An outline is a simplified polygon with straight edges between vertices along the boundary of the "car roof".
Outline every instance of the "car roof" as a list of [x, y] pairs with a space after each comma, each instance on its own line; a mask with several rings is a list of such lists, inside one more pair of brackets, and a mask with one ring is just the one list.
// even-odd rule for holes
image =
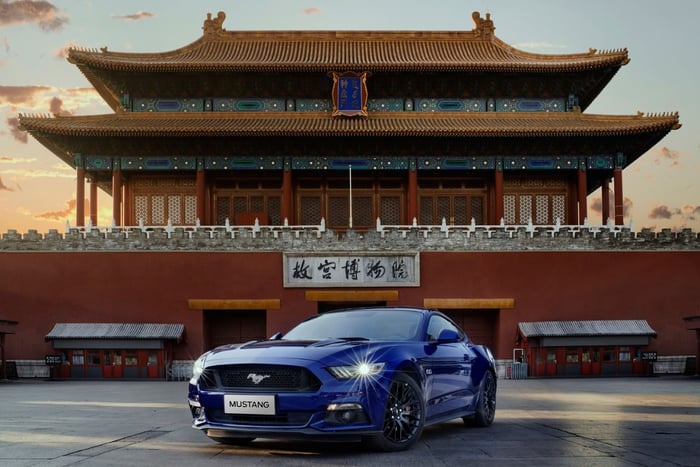
[[320, 314], [325, 314], [343, 312], [350, 312], [372, 310], [379, 310], [391, 312], [404, 312], [408, 311], [413, 312], [419, 312], [425, 314], [433, 313], [437, 310], [419, 307], [401, 306], [384, 306], [378, 305], [376, 306], [363, 306], [342, 308], [330, 310]]

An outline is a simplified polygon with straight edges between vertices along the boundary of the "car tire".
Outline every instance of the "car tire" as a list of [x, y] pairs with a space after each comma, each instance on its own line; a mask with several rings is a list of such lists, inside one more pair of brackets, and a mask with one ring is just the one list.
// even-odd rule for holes
[[210, 437], [212, 440], [222, 444], [234, 446], [244, 446], [249, 444], [255, 440], [255, 438], [249, 437]]
[[390, 385], [382, 423], [382, 433], [367, 439], [369, 445], [376, 450], [388, 452], [405, 450], [414, 444], [421, 436], [425, 422], [425, 404], [422, 391], [414, 379], [403, 373], [398, 373]]
[[494, 421], [496, 409], [496, 381], [493, 375], [490, 371], [486, 371], [481, 383], [479, 391], [479, 398], [476, 404], [474, 417], [466, 417], [462, 420], [467, 424], [479, 427], [486, 427], [491, 425]]

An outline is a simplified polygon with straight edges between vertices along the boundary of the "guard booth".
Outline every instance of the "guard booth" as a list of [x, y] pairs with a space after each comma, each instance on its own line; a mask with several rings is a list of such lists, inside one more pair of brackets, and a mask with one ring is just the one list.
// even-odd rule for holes
[[83, 378], [92, 379], [112, 378], [121, 379], [165, 379], [172, 362], [173, 346], [183, 340], [184, 324], [108, 323], [57, 323], [44, 339], [50, 341], [59, 358], [52, 358], [52, 372], [53, 377], [79, 379]]
[[590, 321], [563, 321], [521, 322], [518, 326], [517, 346], [524, 350], [528, 367], [528, 374], [536, 377], [615, 376], [641, 375], [648, 372], [648, 362], [643, 357], [651, 355], [648, 347], [657, 334], [645, 320], [594, 320]]

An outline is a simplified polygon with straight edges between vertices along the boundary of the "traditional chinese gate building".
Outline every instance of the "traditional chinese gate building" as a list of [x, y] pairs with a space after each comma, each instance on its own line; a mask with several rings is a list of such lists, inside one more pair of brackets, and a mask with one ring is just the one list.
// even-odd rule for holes
[[[511, 281], [511, 289], [495, 291], [472, 282], [467, 292], [455, 272], [479, 256], [469, 252], [440, 253], [410, 240], [438, 226], [443, 231], [482, 232], [484, 237], [514, 234], [507, 226], [525, 226], [533, 236], [538, 227], [588, 224], [587, 195], [601, 188], [604, 202], [600, 223], [616, 236], [623, 228], [623, 170], [679, 125], [678, 114], [595, 115], [584, 112], [629, 58], [626, 49], [559, 55], [534, 54], [519, 50], [495, 37], [492, 19], [473, 13], [474, 29], [467, 31], [226, 31], [223, 13], [205, 18], [202, 38], [179, 49], [160, 53], [129, 53], [73, 48], [68, 56], [114, 111], [104, 115], [57, 117], [21, 115], [21, 126], [77, 172], [76, 224], [80, 241], [88, 240], [97, 221], [97, 193], [100, 189], [112, 194], [113, 240], [143, 233], [147, 226], [176, 226], [190, 246], [172, 245], [172, 229], [166, 232], [167, 251], [148, 259], [170, 267], [191, 267], [193, 276], [176, 290], [183, 293], [172, 312], [148, 297], [148, 311], [104, 314], [97, 321], [186, 323], [189, 343], [180, 345], [181, 360], [220, 343], [262, 337], [315, 312], [356, 304], [407, 304], [437, 307], [451, 314], [475, 340], [489, 344], [505, 359], [514, 345], [517, 323], [547, 316], [503, 316], [518, 309], [527, 278]], [[154, 274], [135, 274], [147, 282], [137, 285], [122, 277], [113, 280], [139, 297], [174, 289]], [[125, 267], [143, 268], [146, 255], [108, 252], [101, 256]], [[179, 254], [175, 250], [229, 250], [226, 242], [210, 244], [221, 235], [239, 242], [235, 254]], [[505, 271], [491, 268], [508, 262], [478, 260], [485, 281], [498, 281]], [[92, 313], [59, 316], [45, 326], [96, 320]], [[345, 241], [330, 251], [322, 246], [327, 232], [338, 233]], [[88, 249], [119, 250], [114, 244], [95, 239]], [[523, 261], [541, 269], [550, 261], [547, 254]], [[571, 310], [554, 312], [571, 319], [585, 319], [573, 304]], [[620, 311], [622, 319], [649, 318], [643, 311]], [[261, 228], [277, 245], [256, 241]], [[391, 230], [394, 246], [376, 246]], [[219, 284], [203, 288], [199, 275]], [[572, 264], [561, 254], [553, 263]], [[90, 213], [85, 212], [83, 199], [90, 199]]]

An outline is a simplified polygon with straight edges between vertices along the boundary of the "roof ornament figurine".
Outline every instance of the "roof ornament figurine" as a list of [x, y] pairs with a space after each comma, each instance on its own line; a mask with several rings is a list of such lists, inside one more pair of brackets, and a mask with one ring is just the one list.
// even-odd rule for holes
[[203, 25], [203, 35], [206, 36], [215, 35], [219, 35], [226, 31], [222, 26], [225, 19], [226, 15], [223, 11], [219, 11], [216, 18], [212, 19], [212, 14], [208, 13]]
[[475, 24], [475, 29], [473, 30], [476, 36], [482, 39], [489, 40], [494, 36], [495, 27], [489, 12], [487, 12], [485, 18], [481, 18], [480, 14], [477, 10], [472, 13], [472, 18]]

